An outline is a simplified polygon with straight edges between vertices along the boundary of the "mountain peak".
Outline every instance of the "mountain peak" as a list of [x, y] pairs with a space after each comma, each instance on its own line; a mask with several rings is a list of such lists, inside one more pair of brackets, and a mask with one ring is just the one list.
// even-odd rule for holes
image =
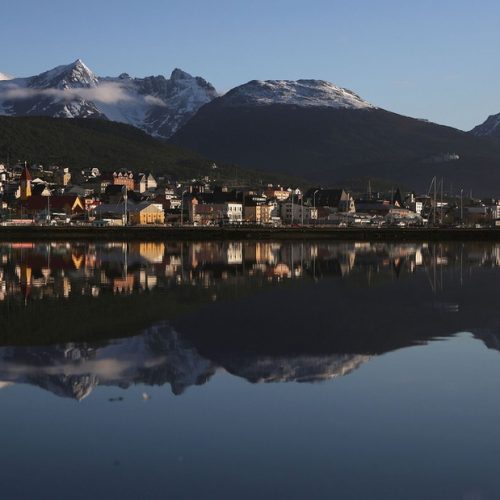
[[84, 71], [89, 73], [93, 73], [89, 68], [83, 61], [83, 60], [79, 58], [72, 63], [69, 66], [73, 69]]
[[228, 106], [265, 106], [277, 104], [293, 105], [303, 107], [322, 107], [356, 109], [365, 109], [375, 107], [353, 92], [323, 80], [307, 80], [303, 79], [298, 81], [286, 80], [253, 80], [230, 91], [224, 97], [224, 104]]
[[176, 68], [172, 71], [170, 79], [173, 80], [180, 80], [190, 79], [194, 78], [188, 73], [178, 68]]
[[78, 82], [88, 84], [95, 84], [97, 80], [95, 75], [89, 68], [81, 59], [78, 59], [67, 67], [68, 71], [73, 78]]
[[98, 85], [98, 79], [94, 73], [89, 69], [81, 59], [77, 60], [69, 64], [58, 66], [54, 68], [29, 79], [29, 86], [33, 88], [38, 88], [42, 89], [51, 88], [65, 89], [72, 88], [79, 88], [94, 87]]
[[13, 77], [7, 74], [0, 72], [0, 81], [4, 81], [11, 80], [15, 77]]

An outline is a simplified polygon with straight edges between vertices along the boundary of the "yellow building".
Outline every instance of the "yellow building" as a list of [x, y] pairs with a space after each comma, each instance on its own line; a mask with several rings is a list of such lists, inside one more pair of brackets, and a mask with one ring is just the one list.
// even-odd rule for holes
[[157, 205], [159, 204], [144, 202], [129, 208], [129, 220], [130, 224], [135, 225], [160, 224], [165, 224], [165, 217], [164, 210]]

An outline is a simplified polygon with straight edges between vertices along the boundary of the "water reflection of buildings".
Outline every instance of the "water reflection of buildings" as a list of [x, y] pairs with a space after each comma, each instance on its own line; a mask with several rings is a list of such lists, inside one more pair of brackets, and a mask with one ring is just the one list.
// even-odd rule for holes
[[237, 242], [149, 242], [113, 243], [24, 243], [0, 244], [0, 301], [17, 298], [27, 301], [35, 299], [66, 298], [73, 294], [97, 297], [103, 293], [127, 294], [154, 289], [164, 289], [184, 285], [211, 288], [226, 283], [239, 283], [251, 279], [266, 282], [278, 282], [285, 279], [318, 279], [329, 276], [348, 277], [352, 275], [364, 277], [369, 283], [383, 275], [413, 274], [421, 270], [433, 276], [432, 281], [436, 281], [437, 271], [447, 268], [461, 270], [465, 267], [496, 267], [500, 265], [500, 245], [406, 243], [400, 244], [358, 242]]

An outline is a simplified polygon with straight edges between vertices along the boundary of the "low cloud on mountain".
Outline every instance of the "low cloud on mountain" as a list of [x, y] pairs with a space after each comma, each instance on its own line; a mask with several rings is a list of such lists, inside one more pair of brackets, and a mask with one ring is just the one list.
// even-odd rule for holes
[[58, 89], [54, 88], [40, 89], [25, 87], [12, 83], [5, 85], [3, 89], [0, 89], [0, 100], [21, 100], [25, 99], [49, 97], [62, 102], [67, 102], [77, 99], [81, 99], [97, 103], [112, 104], [142, 102], [152, 105], [165, 107], [167, 105], [159, 98], [149, 95], [140, 95], [136, 93], [132, 93], [122, 85], [118, 83], [103, 83], [99, 87], [91, 88], [78, 88]]

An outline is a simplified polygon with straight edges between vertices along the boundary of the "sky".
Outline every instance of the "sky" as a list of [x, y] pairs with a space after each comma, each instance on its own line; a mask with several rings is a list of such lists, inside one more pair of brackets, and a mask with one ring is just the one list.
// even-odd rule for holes
[[395, 112], [467, 130], [484, 121], [488, 115], [500, 113], [500, 67], [498, 63], [500, 48], [500, 2], [496, 0], [356, 0], [349, 1], [325, 0], [140, 0], [88, 0], [81, 2], [54, 0], [3, 0], [0, 23], [0, 72], [16, 76], [29, 76], [80, 58], [99, 76], [115, 76], [125, 71], [132, 76], [168, 74], [176, 67], [205, 78], [222, 92], [253, 79], [324, 79], [354, 91], [375, 105]]

